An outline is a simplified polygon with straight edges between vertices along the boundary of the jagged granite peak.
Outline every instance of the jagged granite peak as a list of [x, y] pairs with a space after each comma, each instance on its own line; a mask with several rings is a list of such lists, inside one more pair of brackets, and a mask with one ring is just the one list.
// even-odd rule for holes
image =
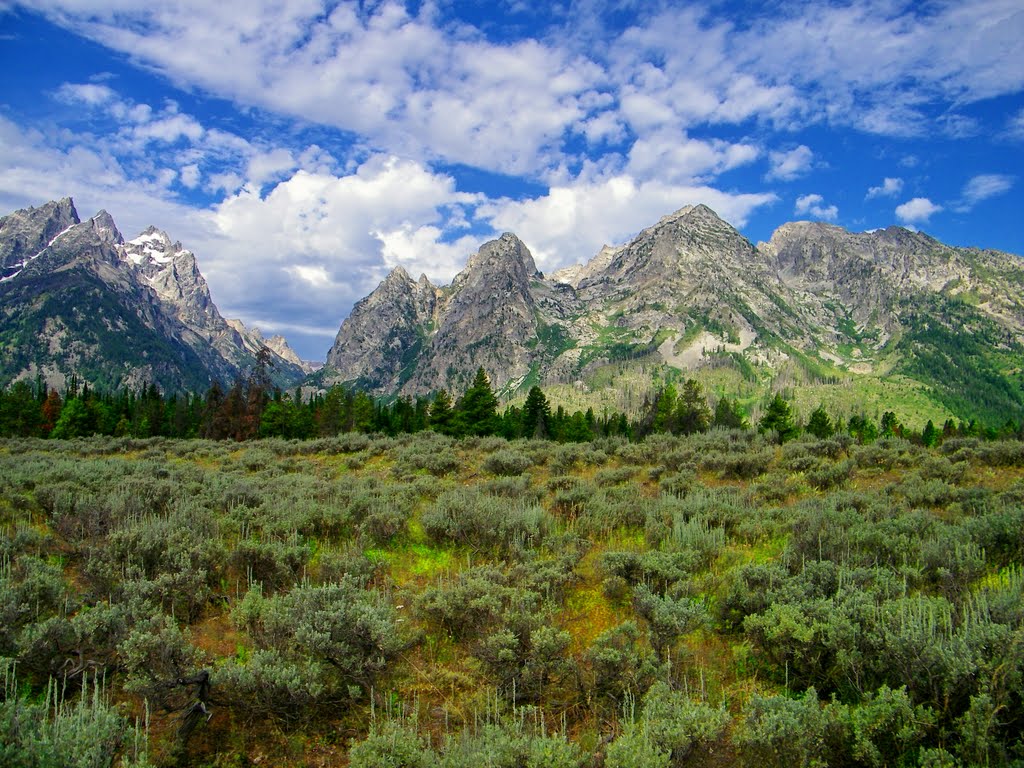
[[275, 334], [270, 337], [265, 339], [265, 346], [282, 359], [292, 363], [307, 372], [311, 371], [312, 367], [300, 358], [296, 352], [292, 349], [283, 335]]
[[122, 245], [124, 242], [123, 237], [116, 225], [111, 215], [105, 210], [101, 210], [89, 220], [92, 227], [100, 239], [113, 245]]
[[621, 288], [623, 292], [633, 294], [648, 288], [658, 291], [666, 287], [671, 288], [680, 278], [688, 282], [700, 282], [713, 276], [711, 272], [722, 274], [754, 268], [763, 272], [756, 250], [741, 234], [704, 205], [685, 207], [663, 218], [655, 225], [642, 231], [628, 244], [617, 250], [604, 269], [594, 272], [577, 286], [582, 294], [601, 294]]
[[898, 327], [900, 306], [912, 297], [936, 294], [951, 296], [970, 295], [981, 286], [988, 300], [977, 302], [979, 310], [1013, 327], [1018, 334], [1024, 331], [1024, 300], [1013, 286], [1019, 285], [1022, 275], [1022, 260], [1009, 254], [948, 246], [925, 234], [896, 226], [860, 233], [850, 232], [839, 226], [817, 222], [794, 222], [779, 226], [767, 243], [759, 243], [758, 248], [772, 264], [784, 282], [807, 300], [839, 305], [859, 326], [874, 324], [890, 331]]
[[550, 275], [552, 281], [578, 288], [582, 281], [604, 271], [623, 248], [623, 246], [612, 246], [605, 244], [597, 254], [588, 262], [584, 265], [576, 264], [558, 270]]
[[995, 346], [1009, 355], [1024, 338], [1024, 301], [1019, 292], [1024, 273], [1016, 257], [946, 246], [923, 234], [895, 227], [859, 235], [829, 224], [798, 222], [781, 226], [770, 242], [757, 247], [705, 205], [693, 205], [672, 212], [622, 246], [603, 248], [588, 264], [559, 271], [548, 278], [538, 272], [528, 248], [511, 233], [484, 244], [449, 286], [437, 290], [432, 313], [416, 309], [412, 279], [397, 270], [357, 307], [338, 333], [321, 382], [355, 382], [378, 394], [423, 394], [443, 388], [462, 392], [479, 365], [485, 367], [497, 391], [509, 394], [530, 383], [563, 383], [586, 389], [594, 374], [611, 363], [638, 360], [683, 371], [723, 365], [740, 366], [746, 378], [754, 366], [770, 378], [795, 360], [817, 359], [859, 375], [892, 370], [901, 360], [920, 359], [929, 337], [917, 332], [924, 317], [962, 294], [970, 300], [968, 323], [990, 335], [996, 326], [1009, 334]]
[[539, 273], [531, 253], [525, 245], [514, 233], [505, 232], [497, 239], [484, 243], [478, 251], [471, 256], [464, 270], [458, 274], [453, 282], [453, 288], [464, 282], [476, 279], [481, 275], [489, 275], [498, 272], [507, 274], [519, 282], [530, 280]]
[[773, 234], [768, 243], [759, 244], [759, 249], [773, 260], [776, 267], [783, 276], [801, 275], [808, 279], [842, 279], [844, 270], [855, 262], [879, 270], [881, 276], [900, 286], [939, 289], [951, 279], [958, 279], [964, 276], [963, 266], [956, 257], [956, 250], [942, 244], [925, 234], [896, 227], [862, 233], [852, 233], [838, 226], [819, 222], [795, 222], [782, 225]]
[[200, 270], [193, 252], [183, 247], [180, 241], [173, 241], [165, 231], [150, 225], [135, 238], [124, 243], [121, 250], [124, 263], [141, 277], [158, 295], [168, 311], [200, 338], [216, 346], [230, 360], [246, 350], [244, 340], [226, 322], [213, 302], [208, 285]]
[[437, 305], [437, 292], [428, 280], [413, 281], [403, 267], [396, 265], [372, 293], [357, 303], [342, 324], [325, 363], [337, 381], [371, 382], [382, 390], [389, 388], [396, 390], [401, 387], [402, 361], [417, 354], [422, 346], [421, 326], [431, 322]]
[[[681, 208], [643, 231], [615, 252], [603, 270], [594, 271], [577, 284], [577, 297], [589, 306], [614, 306], [614, 327], [628, 331], [633, 344], [653, 348], [665, 364], [685, 370], [702, 362], [705, 348], [724, 347], [732, 353], [761, 354], [764, 349], [751, 349], [766, 328], [782, 338], [798, 338], [801, 325], [798, 317], [787, 317], [785, 308], [792, 307], [780, 278], [749, 241], [706, 206], [698, 205]], [[722, 329], [718, 336], [705, 332], [706, 328]]]
[[258, 327], [248, 328], [241, 319], [226, 319], [226, 323], [240, 335], [244, 342], [247, 349], [254, 355], [264, 348], [272, 352], [282, 360], [301, 369], [305, 373], [310, 373], [315, 370], [317, 366], [302, 360], [290, 346], [284, 336], [277, 334], [267, 339]]
[[[109, 214], [104, 210], [82, 223], [70, 198], [5, 216], [0, 225], [0, 247], [7, 253], [29, 253], [7, 269], [0, 287], [4, 309], [0, 327], [18, 319], [16, 349], [0, 350], [0, 374], [8, 380], [41, 374], [51, 386], [62, 386], [68, 375], [109, 388], [155, 383], [166, 389], [202, 389], [215, 379], [228, 384], [253, 364], [253, 356], [239, 334], [225, 322], [213, 302], [194, 255], [153, 226], [127, 244]], [[305, 368], [281, 359], [281, 381], [294, 381], [303, 375]]]
[[183, 250], [180, 243], [173, 243], [167, 233], [153, 226], [149, 226], [136, 237], [124, 244], [125, 257], [136, 266], [141, 268], [147, 273], [161, 269], [172, 261], [176, 252]]
[[354, 382], [375, 392], [428, 392], [442, 389], [459, 390], [480, 365], [492, 372], [492, 384], [499, 389], [518, 386], [544, 349], [536, 343], [540, 316], [550, 311], [557, 316], [564, 298], [543, 279], [528, 248], [515, 234], [507, 233], [482, 245], [448, 287], [437, 289], [424, 276], [414, 283], [404, 269], [395, 268], [374, 292], [357, 304], [342, 325], [327, 359], [322, 377], [323, 383]]
[[31, 207], [17, 211], [0, 218], [0, 279], [10, 279], [23, 269], [29, 261], [37, 257], [72, 227], [81, 223], [72, 199], [68, 197], [37, 207]]
[[429, 352], [408, 379], [410, 388], [419, 391], [461, 388], [481, 365], [490, 372], [492, 385], [499, 390], [513, 388], [526, 377], [535, 361], [537, 350], [530, 346], [536, 342], [538, 327], [538, 308], [535, 287], [540, 288], [544, 283], [529, 248], [513, 233], [504, 233], [498, 238], [483, 244], [453, 281], [438, 308], [436, 331], [429, 337]]

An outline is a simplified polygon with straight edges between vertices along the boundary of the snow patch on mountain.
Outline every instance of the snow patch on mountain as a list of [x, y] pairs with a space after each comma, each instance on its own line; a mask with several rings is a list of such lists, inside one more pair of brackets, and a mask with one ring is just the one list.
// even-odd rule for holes
[[27, 265], [39, 257], [48, 249], [52, 246], [64, 235], [77, 225], [72, 224], [60, 232], [48, 242], [46, 246], [37, 253], [30, 257], [21, 261], [15, 272], [7, 276], [0, 278], [0, 282], [4, 282], [15, 279], [24, 269]]

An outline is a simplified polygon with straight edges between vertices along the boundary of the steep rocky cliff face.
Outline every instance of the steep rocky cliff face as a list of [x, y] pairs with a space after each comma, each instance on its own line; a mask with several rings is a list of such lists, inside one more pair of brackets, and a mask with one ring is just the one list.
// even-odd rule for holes
[[326, 382], [355, 382], [379, 392], [423, 392], [464, 387], [480, 365], [491, 372], [493, 386], [507, 390], [519, 387], [546, 350], [537, 343], [544, 317], [559, 313], [563, 293], [544, 282], [527, 247], [515, 235], [507, 234], [483, 245], [449, 287], [439, 291], [424, 277], [415, 283], [401, 267], [395, 269], [370, 296], [358, 303], [342, 326], [326, 361]]
[[[44, 205], [16, 212], [0, 219], [0, 251], [3, 268], [0, 295], [0, 382], [40, 376], [51, 386], [62, 387], [72, 374], [83, 382], [109, 389], [154, 383], [167, 390], [202, 390], [215, 380], [228, 383], [254, 364], [255, 343], [220, 317], [193, 254], [153, 227], [127, 243], [105, 210], [82, 223], [70, 198]], [[272, 358], [279, 379], [293, 382], [305, 371], [279, 354]]]
[[1019, 334], [1024, 327], [1024, 299], [1014, 285], [1020, 286], [1021, 262], [1019, 257], [997, 252], [949, 247], [924, 234], [896, 227], [856, 235], [834, 225], [804, 222], [786, 224], [777, 229], [769, 242], [758, 246], [781, 277], [798, 295], [837, 303], [857, 325], [891, 330], [899, 326], [900, 304], [915, 297], [935, 295], [972, 301], [982, 313], [998, 319]]
[[5, 281], [11, 280], [33, 260], [43, 253], [54, 241], [71, 227], [81, 223], [70, 197], [40, 206], [17, 211], [0, 219], [0, 280]]
[[[704, 205], [681, 208], [619, 247], [605, 247], [590, 263], [564, 269], [547, 278], [538, 272], [526, 246], [511, 233], [484, 245], [448, 287], [424, 286], [430, 301], [418, 298], [418, 284], [398, 270], [359, 305], [341, 327], [322, 376], [326, 383], [355, 382], [379, 394], [423, 394], [443, 388], [460, 391], [479, 365], [485, 367], [498, 390], [509, 395], [534, 383], [574, 383], [586, 389], [594, 373], [610, 363], [664, 366], [686, 372], [723, 364], [737, 365], [763, 379], [794, 360], [813, 372], [909, 375], [947, 403], [952, 395], [939, 372], [944, 366], [961, 372], [957, 386], [983, 380], [1002, 393], [992, 411], [1024, 405], [1024, 394], [1015, 378], [1024, 364], [1024, 267], [1018, 256], [946, 246], [928, 236], [896, 227], [858, 234], [831, 225], [803, 222], [781, 225], [768, 243], [754, 245]], [[955, 350], [966, 339], [980, 346], [966, 359]]]

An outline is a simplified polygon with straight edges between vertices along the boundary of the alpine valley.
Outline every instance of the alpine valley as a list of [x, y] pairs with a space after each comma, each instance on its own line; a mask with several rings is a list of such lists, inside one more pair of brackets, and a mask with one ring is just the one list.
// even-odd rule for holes
[[201, 390], [214, 381], [226, 383], [253, 367], [258, 350], [268, 348], [277, 385], [353, 386], [380, 397], [424, 395], [444, 389], [458, 396], [482, 366], [499, 394], [512, 400], [539, 384], [557, 404], [636, 410], [653, 389], [675, 378], [698, 378], [712, 393], [727, 394], [754, 409], [771, 390], [788, 389], [801, 409], [821, 403], [838, 412], [868, 408], [895, 409], [907, 419], [977, 418], [991, 424], [1024, 420], [1024, 260], [1002, 252], [947, 246], [924, 234], [896, 227], [856, 234], [833, 225], [805, 222], [782, 224], [767, 243], [753, 244], [704, 205], [687, 206], [665, 217], [624, 245], [604, 248], [591, 261], [544, 276], [524, 243], [509, 233], [483, 245], [449, 286], [439, 287], [398, 267], [345, 318], [322, 369], [312, 374], [280, 338], [270, 340], [219, 314], [192, 253], [154, 227], [125, 242], [105, 211], [82, 223], [70, 198], [0, 218], [0, 385], [40, 376], [56, 387], [73, 375], [103, 389], [154, 383], [162, 388]]

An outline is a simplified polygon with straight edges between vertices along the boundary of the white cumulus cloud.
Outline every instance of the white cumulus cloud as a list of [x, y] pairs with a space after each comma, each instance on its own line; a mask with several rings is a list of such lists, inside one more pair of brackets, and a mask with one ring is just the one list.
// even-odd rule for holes
[[931, 216], [943, 210], [943, 206], [934, 203], [927, 198], [919, 197], [910, 200], [900, 205], [894, 210], [897, 217], [902, 223], [914, 225], [921, 223], [927, 222]]
[[836, 220], [838, 216], [838, 208], [834, 205], [830, 205], [826, 206], [824, 199], [820, 194], [813, 193], [797, 197], [794, 211], [796, 215], [808, 215], [814, 218], [830, 221]]
[[665, 215], [686, 205], [704, 203], [736, 227], [743, 227], [754, 210], [777, 201], [773, 193], [732, 194], [703, 185], [676, 185], [655, 181], [639, 182], [625, 174], [599, 179], [552, 187], [548, 193], [536, 198], [520, 201], [501, 200], [481, 206], [477, 214], [488, 219], [496, 230], [508, 230], [517, 233], [531, 250], [540, 269], [550, 271], [575, 263], [584, 263], [596, 254], [604, 244], [623, 244], [644, 228], [652, 225]]
[[801, 145], [789, 151], [773, 151], [769, 153], [770, 170], [767, 175], [768, 180], [774, 179], [788, 181], [795, 179], [807, 173], [812, 168], [814, 155], [811, 149], [805, 145]]

